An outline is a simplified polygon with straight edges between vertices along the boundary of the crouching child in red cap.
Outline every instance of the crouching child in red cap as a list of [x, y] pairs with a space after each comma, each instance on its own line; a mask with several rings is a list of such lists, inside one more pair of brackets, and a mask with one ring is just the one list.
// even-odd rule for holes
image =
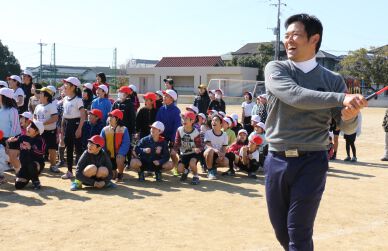
[[199, 178], [197, 170], [197, 162], [201, 159], [200, 154], [203, 150], [203, 146], [199, 131], [193, 127], [196, 119], [196, 114], [190, 111], [186, 111], [182, 116], [183, 127], [182, 125], [177, 129], [174, 146], [174, 150], [179, 153], [178, 171], [181, 175], [181, 181], [186, 181], [190, 170], [193, 174], [191, 185], [195, 185], [199, 184]]
[[132, 158], [130, 166], [133, 170], [137, 171], [139, 175], [138, 180], [141, 181], [145, 181], [145, 177], [144, 172], [149, 171], [155, 172], [156, 181], [162, 181], [162, 169], [167, 171], [172, 169], [173, 165], [171, 161], [169, 161], [170, 155], [168, 147], [167, 142], [161, 135], [164, 130], [164, 125], [161, 121], [156, 121], [151, 126], [150, 133], [151, 134], [139, 140], [135, 148], [135, 151], [138, 158]]
[[72, 182], [70, 190], [74, 191], [82, 188], [82, 185], [91, 186], [100, 189], [106, 187], [116, 187], [111, 181], [113, 173], [112, 170], [112, 164], [110, 159], [107, 153], [103, 149], [105, 144], [105, 140], [100, 135], [96, 135], [91, 137], [88, 141], [87, 148], [81, 156], [77, 164], [76, 171], [76, 179]]
[[243, 147], [247, 145], [247, 141], [248, 133], [245, 129], [241, 129], [238, 133], [237, 137], [235, 142], [228, 147], [227, 152], [225, 155], [228, 158], [229, 162], [229, 170], [225, 172], [222, 173], [223, 176], [234, 176], [235, 174], [234, 166], [241, 166], [242, 164], [242, 156], [240, 156], [240, 152]]
[[12, 142], [18, 145], [20, 149], [20, 155], [19, 157], [21, 165], [20, 169], [16, 175], [15, 186], [16, 189], [21, 189], [25, 187], [31, 179], [34, 189], [36, 190], [41, 188], [41, 184], [39, 178], [39, 176], [44, 167], [44, 158], [45, 150], [46, 146], [42, 137], [41, 136], [44, 132], [44, 126], [42, 122], [33, 120], [27, 128], [26, 135], [22, 135], [18, 137], [12, 137], [8, 139], [8, 142]]
[[260, 146], [263, 142], [263, 141], [262, 137], [258, 135], [255, 135], [251, 137], [247, 146], [243, 146], [240, 151], [241, 160], [240, 165], [238, 165], [241, 171], [245, 171], [248, 173], [248, 177], [255, 179], [257, 179], [256, 173], [259, 168], [260, 164]]

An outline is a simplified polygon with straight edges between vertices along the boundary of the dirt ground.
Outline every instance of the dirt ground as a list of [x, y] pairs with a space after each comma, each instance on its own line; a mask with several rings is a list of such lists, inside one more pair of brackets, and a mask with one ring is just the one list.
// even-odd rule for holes
[[[120, 184], [116, 189], [97, 191], [89, 188], [74, 192], [69, 191], [70, 181], [61, 180], [59, 175], [45, 171], [41, 176], [42, 190], [37, 192], [29, 188], [22, 191], [15, 191], [11, 182], [0, 186], [0, 250], [153, 250], [282, 250], [276, 240], [267, 215], [264, 186], [264, 178], [261, 174], [258, 180], [247, 179], [245, 175], [240, 173], [235, 177], [223, 177], [216, 181], [208, 181], [203, 174], [200, 185], [181, 184], [177, 178], [165, 173], [163, 183], [159, 184], [149, 177], [146, 183], [137, 183], [135, 173], [126, 171], [124, 184]], [[384, 134], [381, 124], [385, 109], [381, 108], [368, 108], [363, 111], [363, 133], [356, 141], [359, 162], [355, 164], [345, 163], [341, 160], [345, 157], [344, 140], [340, 138], [338, 160], [330, 163], [327, 184], [315, 224], [314, 240], [316, 250], [388, 250], [388, 198], [387, 193], [388, 163], [379, 161], [382, 156], [384, 147]], [[231, 106], [228, 111], [240, 112], [239, 106]], [[10, 182], [13, 178], [13, 173], [5, 173]]]

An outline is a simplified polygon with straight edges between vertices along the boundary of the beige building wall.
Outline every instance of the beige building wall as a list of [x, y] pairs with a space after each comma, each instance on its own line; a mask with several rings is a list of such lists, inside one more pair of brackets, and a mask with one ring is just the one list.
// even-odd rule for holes
[[[191, 85], [192, 87], [192, 93], [197, 93], [197, 87], [200, 83], [204, 83], [208, 84], [209, 80], [213, 78], [228, 79], [255, 80], [258, 73], [257, 68], [239, 67], [156, 67], [152, 68], [130, 68], [126, 71], [129, 78], [129, 82], [137, 86], [140, 94], [148, 91], [155, 91], [160, 89], [164, 89], [163, 79], [169, 77], [176, 78], [179, 84], [180, 78], [184, 83], [184, 88], [189, 94], [190, 92], [189, 86], [187, 81], [192, 81]], [[241, 90], [233, 88], [229, 91], [232, 91], [241, 94]]]

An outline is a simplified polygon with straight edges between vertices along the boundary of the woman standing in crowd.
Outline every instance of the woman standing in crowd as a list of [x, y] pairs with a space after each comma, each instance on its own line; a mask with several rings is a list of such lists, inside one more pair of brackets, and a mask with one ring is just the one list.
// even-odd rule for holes
[[198, 91], [199, 91], [198, 95], [195, 97], [193, 105], [194, 104], [198, 109], [198, 113], [201, 113], [206, 114], [209, 107], [210, 101], [209, 95], [207, 91], [207, 86], [204, 84], [200, 84], [198, 87]]
[[80, 81], [75, 77], [70, 77], [64, 80], [64, 88], [65, 96], [63, 100], [63, 110], [62, 129], [62, 133], [64, 136], [64, 140], [65, 146], [67, 150], [67, 165], [68, 171], [61, 177], [64, 179], [70, 179], [74, 177], [72, 172], [73, 168], [73, 152], [75, 147], [77, 162], [83, 151], [82, 146], [82, 130], [86, 115], [81, 96], [81, 90], [79, 89], [81, 85]]

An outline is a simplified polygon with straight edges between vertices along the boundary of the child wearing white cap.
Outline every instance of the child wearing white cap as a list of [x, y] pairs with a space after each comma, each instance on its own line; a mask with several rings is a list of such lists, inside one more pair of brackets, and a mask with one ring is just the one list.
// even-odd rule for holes
[[44, 126], [42, 122], [37, 121], [33, 121], [27, 128], [26, 134], [19, 137], [12, 137], [8, 139], [8, 142], [12, 142], [18, 145], [20, 149], [20, 158], [21, 166], [20, 170], [16, 173], [15, 188], [17, 189], [21, 189], [25, 187], [31, 179], [34, 189], [40, 189], [41, 187], [39, 176], [44, 167], [44, 162], [45, 144], [43, 139], [41, 135], [44, 131]]
[[105, 121], [107, 120], [108, 114], [111, 111], [112, 105], [111, 101], [108, 98], [108, 88], [106, 85], [100, 84], [102, 85], [99, 85], [96, 91], [97, 98], [93, 100], [91, 105], [91, 109], [97, 109], [101, 110], [103, 114], [103, 119], [101, 120]]
[[73, 152], [75, 147], [76, 157], [77, 161], [81, 155], [83, 151], [82, 142], [82, 131], [83, 125], [85, 121], [86, 115], [81, 96], [82, 94], [80, 88], [81, 84], [77, 77], [70, 77], [64, 80], [64, 92], [65, 96], [63, 99], [63, 112], [61, 129], [61, 133], [63, 136], [65, 145], [67, 152], [67, 166], [68, 170], [65, 174], [60, 177], [63, 179], [70, 179], [74, 177], [72, 170], [73, 170]]
[[156, 181], [162, 181], [162, 170], [171, 170], [173, 166], [172, 162], [169, 160], [170, 156], [168, 147], [167, 142], [164, 137], [161, 136], [165, 128], [163, 123], [159, 121], [155, 121], [150, 127], [150, 135], [143, 138], [138, 142], [135, 148], [135, 151], [138, 158], [132, 158], [131, 161], [130, 166], [133, 170], [137, 171], [139, 176], [138, 179], [141, 182], [145, 181], [145, 176], [144, 171], [150, 171], [155, 172]]
[[24, 108], [24, 99], [26, 95], [21, 87], [21, 79], [20, 77], [16, 75], [13, 75], [8, 78], [8, 80], [9, 88], [13, 90], [14, 92], [14, 98], [17, 104], [19, 113], [21, 113], [25, 111], [23, 108]]
[[223, 127], [222, 129], [228, 136], [228, 145], [231, 145], [234, 141], [235, 143], [236, 138], [236, 134], [234, 132], [230, 127], [231, 127], [233, 123], [233, 119], [230, 117], [225, 117], [223, 118], [222, 127]]

